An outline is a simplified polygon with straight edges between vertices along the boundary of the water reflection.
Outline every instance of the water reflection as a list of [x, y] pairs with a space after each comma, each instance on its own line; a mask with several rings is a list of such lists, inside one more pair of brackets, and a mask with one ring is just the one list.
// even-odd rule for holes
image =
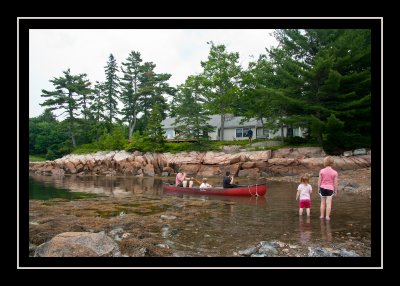
[[[138, 196], [155, 199], [149, 201], [155, 205], [159, 204], [159, 200], [171, 195], [173, 203], [174, 198], [183, 198], [183, 200], [177, 199], [177, 203], [172, 205], [173, 212], [182, 213], [182, 209], [190, 210], [189, 214], [195, 214], [195, 219], [190, 219], [183, 216], [173, 221], [173, 229], [177, 230], [176, 235], [168, 236], [175, 249], [184, 252], [188, 255], [195, 255], [199, 249], [204, 249], [203, 254], [210, 254], [215, 256], [232, 255], [232, 250], [245, 249], [256, 244], [260, 241], [277, 240], [287, 243], [311, 246], [315, 243], [325, 242], [330, 243], [343, 242], [346, 238], [341, 234], [349, 232], [358, 234], [360, 240], [370, 240], [371, 220], [371, 203], [369, 198], [346, 193], [335, 199], [335, 216], [332, 222], [318, 219], [317, 205], [313, 208], [311, 217], [298, 217], [298, 203], [293, 199], [298, 183], [274, 182], [268, 182], [267, 194], [262, 197], [237, 197], [164, 193], [162, 189], [163, 182], [173, 178], [157, 178], [90, 176], [85, 177], [73, 176], [45, 176], [31, 173], [32, 183], [30, 179], [30, 199], [43, 199], [36, 197], [37, 193], [51, 190], [44, 187], [52, 187], [52, 192], [58, 195], [55, 189], [65, 189], [65, 191], [94, 193], [101, 196], [129, 198], [123, 202], [133, 202]], [[217, 177], [214, 181], [210, 179], [210, 183], [214, 184], [220, 181]], [[245, 184], [250, 181], [243, 179], [240, 183]], [[188, 202], [194, 202], [191, 206], [185, 207]], [[160, 228], [160, 235], [164, 231]]]
[[330, 222], [329, 220], [321, 219], [320, 218], [321, 234], [322, 240], [326, 241], [327, 242], [332, 242], [332, 234]]
[[63, 188], [68, 189], [73, 192], [84, 192], [114, 197], [128, 197], [139, 194], [149, 194], [158, 195], [162, 193], [162, 181], [151, 177], [147, 178], [133, 177], [96, 176], [78, 176], [74, 175], [70, 176], [47, 176], [36, 174], [30, 174], [31, 178], [38, 182], [44, 183], [45, 186], [52, 186], [58, 188]]
[[312, 227], [311, 223], [310, 216], [307, 216], [305, 219], [303, 216], [299, 216], [299, 224], [300, 238], [300, 242], [305, 245], [308, 245], [311, 241]]

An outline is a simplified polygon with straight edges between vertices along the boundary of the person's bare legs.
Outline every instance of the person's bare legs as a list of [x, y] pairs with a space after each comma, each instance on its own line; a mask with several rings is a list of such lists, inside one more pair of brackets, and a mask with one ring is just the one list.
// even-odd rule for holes
[[299, 208], [299, 215], [302, 216], [303, 212], [303, 208]]
[[310, 208], [306, 208], [307, 217], [311, 216], [310, 215]]
[[326, 199], [326, 198], [327, 197], [321, 197], [320, 215], [320, 218], [324, 218], [325, 216]]
[[331, 207], [332, 203], [332, 196], [328, 196], [330, 197], [326, 197], [326, 220], [330, 220]]
[[189, 188], [192, 188], [193, 184], [193, 181], [190, 181], [189, 184]]

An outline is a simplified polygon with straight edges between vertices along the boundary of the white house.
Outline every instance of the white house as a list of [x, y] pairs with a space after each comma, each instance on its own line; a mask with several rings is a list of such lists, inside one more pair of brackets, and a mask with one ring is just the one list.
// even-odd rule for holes
[[[247, 135], [247, 131], [252, 128], [253, 134], [253, 139], [260, 138], [275, 138], [281, 136], [281, 131], [273, 132], [265, 128], [263, 128], [261, 122], [257, 120], [244, 121], [243, 123], [240, 123], [243, 117], [226, 115], [224, 127], [224, 140], [230, 141], [237, 140], [248, 139]], [[175, 139], [177, 135], [175, 128], [177, 127], [172, 124], [175, 122], [175, 118], [167, 118], [161, 123], [165, 131], [166, 139]], [[216, 128], [215, 131], [208, 134], [211, 140], [219, 140], [221, 123], [220, 115], [211, 115], [208, 123]], [[300, 127], [292, 128], [285, 126], [283, 131], [285, 137], [291, 136], [295, 136], [304, 137], [304, 129]]]

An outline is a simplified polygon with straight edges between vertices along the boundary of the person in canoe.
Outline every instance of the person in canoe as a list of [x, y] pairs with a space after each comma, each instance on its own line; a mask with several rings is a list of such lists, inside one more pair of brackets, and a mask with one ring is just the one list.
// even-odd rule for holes
[[210, 188], [213, 186], [207, 183], [207, 178], [203, 178], [202, 181], [202, 183], [199, 188], [200, 188], [200, 191], [205, 191], [205, 189]]
[[223, 179], [223, 188], [234, 188], [239, 186], [235, 184], [233, 184], [234, 177], [233, 174], [232, 176], [228, 170], [226, 173], [226, 175]]
[[182, 172], [182, 169], [179, 169], [177, 174], [176, 177], [176, 186], [182, 187], [186, 187], [188, 186], [187, 184], [189, 180], [189, 187], [190, 189], [193, 185], [193, 182], [190, 177], [187, 177], [187, 174], [184, 172]]

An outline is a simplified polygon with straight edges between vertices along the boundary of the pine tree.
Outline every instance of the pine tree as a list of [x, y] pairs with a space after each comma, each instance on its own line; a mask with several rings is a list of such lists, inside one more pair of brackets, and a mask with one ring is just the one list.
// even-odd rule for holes
[[157, 104], [159, 106], [162, 118], [165, 119], [168, 106], [164, 95], [172, 95], [175, 91], [167, 82], [171, 76], [170, 74], [157, 74], [154, 70], [156, 66], [153, 62], [145, 62], [142, 67], [142, 71], [139, 78], [140, 82], [139, 87], [139, 94], [138, 98], [140, 106], [140, 111], [144, 113], [141, 119], [144, 128], [146, 130], [150, 114], [152, 111], [152, 107]]
[[121, 100], [124, 105], [121, 111], [124, 120], [128, 122], [129, 132], [128, 137], [130, 141], [135, 128], [137, 120], [137, 115], [140, 110], [139, 101], [139, 91], [140, 79], [143, 69], [141, 65], [142, 60], [139, 52], [134, 52], [132, 51], [124, 64], [123, 62], [121, 69], [123, 73], [123, 77], [121, 80], [122, 91], [121, 94]]
[[110, 131], [112, 130], [112, 124], [114, 118], [115, 120], [118, 113], [117, 102], [119, 92], [119, 79], [117, 75], [118, 68], [117, 63], [113, 55], [110, 53], [109, 59], [105, 68], [106, 78], [104, 87], [105, 93], [105, 108], [108, 113], [108, 123]]
[[179, 132], [179, 136], [186, 138], [195, 138], [197, 139], [204, 138], [208, 139], [208, 133], [213, 131], [215, 128], [208, 124], [210, 118], [204, 106], [205, 99], [201, 94], [199, 79], [199, 77], [193, 76], [189, 76], [184, 84], [178, 87], [178, 92], [176, 93], [172, 102], [172, 114], [176, 117], [174, 124]]
[[321, 145], [324, 144], [324, 137], [327, 131], [327, 120], [334, 114], [339, 122], [344, 122], [344, 133], [355, 146], [363, 142], [364, 146], [369, 144], [370, 118], [370, 30], [318, 30], [311, 29], [309, 30], [277, 30], [276, 36], [280, 43], [279, 47], [271, 50], [269, 54], [272, 58], [276, 74], [281, 80], [280, 86], [275, 91], [281, 102], [285, 104], [286, 121], [293, 121], [297, 118], [308, 122], [311, 129], [311, 133], [315, 135]]
[[65, 114], [67, 115], [67, 120], [69, 124], [69, 131], [73, 147], [76, 147], [75, 129], [75, 125], [76, 117], [80, 114], [79, 109], [81, 104], [80, 101], [82, 97], [82, 92], [84, 95], [87, 91], [87, 83], [84, 79], [85, 75], [71, 75], [70, 69], [63, 71], [64, 77], [53, 78], [50, 82], [54, 84], [55, 90], [52, 91], [42, 90], [42, 97], [49, 98], [39, 105], [44, 106], [50, 106], [49, 110], [60, 110], [63, 112], [58, 116]]

